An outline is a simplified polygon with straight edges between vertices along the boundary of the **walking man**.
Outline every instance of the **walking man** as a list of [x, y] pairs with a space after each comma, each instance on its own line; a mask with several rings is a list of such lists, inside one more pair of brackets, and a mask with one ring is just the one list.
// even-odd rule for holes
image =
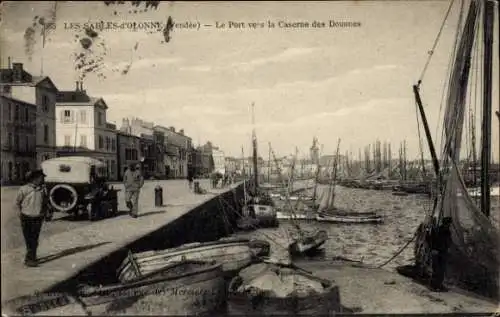
[[44, 179], [45, 175], [41, 169], [37, 169], [27, 173], [26, 178], [28, 183], [20, 188], [15, 201], [15, 205], [19, 212], [22, 230], [26, 245], [27, 252], [26, 253], [24, 264], [29, 267], [38, 267], [37, 252], [39, 237], [43, 221], [46, 218], [50, 218], [51, 214], [48, 205], [48, 198], [44, 183]]
[[131, 164], [127, 170], [124, 175], [125, 197], [126, 203], [130, 213], [131, 217], [136, 218], [138, 217], [138, 209], [139, 197], [140, 191], [144, 184], [144, 179], [140, 171], [140, 165]]

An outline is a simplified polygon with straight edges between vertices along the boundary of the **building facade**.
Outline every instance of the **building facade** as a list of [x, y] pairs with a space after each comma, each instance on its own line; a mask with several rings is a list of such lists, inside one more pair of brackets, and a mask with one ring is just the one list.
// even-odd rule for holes
[[24, 181], [26, 173], [31, 169], [35, 168], [37, 164], [36, 147], [36, 122], [37, 106], [32, 104], [4, 96], [0, 96], [0, 104], [2, 109], [1, 116], [1, 145], [2, 143], [0, 179], [2, 184], [12, 184]]
[[127, 168], [131, 164], [136, 164], [140, 162], [141, 148], [141, 142], [140, 138], [129, 133], [125, 131], [117, 131], [117, 155], [118, 177], [119, 180], [122, 180], [125, 172]]
[[103, 161], [107, 166], [109, 179], [114, 180], [118, 179], [116, 125], [107, 122], [106, 114], [108, 107], [103, 99], [89, 96], [83, 88], [81, 81], [74, 91], [63, 91], [59, 93], [56, 108], [56, 127], [57, 131], [56, 144], [58, 156], [89, 156]]
[[34, 76], [23, 69], [23, 63], [12, 63], [12, 68], [9, 61], [8, 69], [0, 69], [0, 87], [2, 94], [7, 97], [37, 106], [36, 121], [36, 141], [37, 167], [43, 161], [56, 156], [56, 137], [55, 108], [58, 90], [49, 77]]
[[183, 128], [178, 131], [173, 127], [155, 126], [155, 130], [163, 133], [165, 137], [165, 144], [166, 142], [164, 160], [165, 170], [168, 174], [169, 178], [186, 178], [187, 176], [188, 169], [192, 164], [192, 160], [191, 156], [192, 152], [192, 139], [184, 134]]

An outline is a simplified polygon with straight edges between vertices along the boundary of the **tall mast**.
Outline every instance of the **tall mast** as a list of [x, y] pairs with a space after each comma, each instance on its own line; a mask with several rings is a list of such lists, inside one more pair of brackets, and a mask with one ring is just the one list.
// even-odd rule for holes
[[491, 158], [491, 123], [492, 101], [492, 64], [493, 42], [493, 32], [495, 3], [492, 1], [486, 1], [485, 4], [483, 25], [484, 58], [483, 69], [483, 92], [484, 96], [483, 107], [482, 130], [482, 143], [481, 166], [481, 210], [488, 217], [490, 213], [490, 194], [489, 173]]
[[268, 164], [268, 182], [270, 182], [271, 166], [271, 145], [269, 141], [268, 145], [269, 147]]
[[246, 207], [246, 196], [247, 198], [246, 189], [246, 177], [245, 166], [245, 162], [244, 149], [242, 145], [241, 151], [242, 159], [242, 163], [243, 181], [244, 199], [244, 204]]
[[257, 152], [258, 154], [257, 147], [257, 141], [255, 127], [254, 105], [254, 102], [252, 102], [252, 125], [253, 127], [252, 132], [252, 136], [253, 156], [253, 160], [254, 180], [254, 194], [258, 193], [257, 192], [258, 184], [258, 171]]

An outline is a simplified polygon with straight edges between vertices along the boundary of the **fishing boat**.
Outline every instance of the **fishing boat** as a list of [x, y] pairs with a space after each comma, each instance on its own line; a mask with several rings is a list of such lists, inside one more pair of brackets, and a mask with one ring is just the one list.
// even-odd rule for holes
[[302, 230], [297, 234], [292, 234], [293, 242], [289, 246], [289, 251], [291, 255], [311, 254], [317, 251], [321, 248], [328, 239], [328, 233], [324, 230], [320, 230], [306, 231]]
[[248, 239], [228, 238], [224, 238], [219, 240], [210, 242], [202, 243], [197, 242], [183, 245], [177, 248], [173, 248], [159, 251], [148, 251], [134, 254], [129, 252], [117, 271], [120, 282], [127, 282], [132, 281], [143, 275], [148, 274], [183, 259], [190, 260], [214, 260], [221, 264], [225, 274], [231, 274], [250, 264], [254, 255]]
[[84, 286], [79, 288], [77, 292], [80, 299], [91, 313], [99, 315], [106, 314], [147, 315], [157, 315], [161, 314], [172, 315], [195, 315], [208, 313], [218, 309], [225, 301], [225, 287], [222, 264], [211, 261], [204, 261], [184, 260], [179, 262], [172, 263], [159, 269], [140, 276], [132, 281], [104, 286]]
[[[429, 276], [434, 269], [432, 241], [441, 233], [451, 231], [451, 242], [445, 259], [446, 265], [445, 282], [499, 300], [499, 267], [500, 233], [490, 217], [490, 191], [491, 141], [492, 101], [493, 45], [495, 34], [495, 6], [498, 2], [473, 0], [460, 7], [460, 16], [450, 68], [450, 74], [446, 76], [448, 89], [442, 124], [443, 134], [441, 157], [437, 154], [423, 104], [420, 88], [423, 82], [422, 77], [413, 88], [417, 108], [424, 130], [438, 183], [433, 200], [433, 209], [419, 226], [416, 233], [414, 273], [421, 277]], [[482, 106], [481, 153], [481, 197], [479, 205], [470, 197], [459, 167], [466, 110], [467, 105], [472, 109]], [[475, 87], [478, 81], [482, 81], [481, 94]], [[432, 285], [432, 290], [442, 290], [441, 286]]]
[[265, 263], [261, 263], [248, 267], [232, 280], [229, 286], [228, 307], [227, 311], [229, 315], [322, 315], [326, 316], [341, 310], [340, 297], [338, 287], [332, 282], [315, 276], [300, 269]]
[[250, 196], [251, 196], [248, 206], [249, 213], [255, 216], [255, 218], [259, 220], [259, 227], [277, 227], [279, 223], [276, 216], [276, 212], [274, 203], [268, 192], [260, 188], [259, 181], [258, 156], [257, 141], [255, 128], [254, 103], [252, 103], [252, 148], [253, 176]]
[[357, 215], [354, 213], [342, 215], [341, 214], [335, 215], [331, 215], [323, 213], [318, 213], [316, 216], [316, 220], [319, 222], [337, 223], [354, 224], [377, 224], [383, 222], [383, 218], [379, 215], [373, 214], [375, 215]]

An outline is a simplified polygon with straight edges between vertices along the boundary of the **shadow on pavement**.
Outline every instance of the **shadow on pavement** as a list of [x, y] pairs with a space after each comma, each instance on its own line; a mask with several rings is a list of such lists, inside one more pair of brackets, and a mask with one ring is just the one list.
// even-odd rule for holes
[[165, 210], [158, 210], [156, 211], [152, 211], [143, 213], [139, 213], [138, 216], [139, 218], [153, 215], [155, 214], [164, 213], [167, 211]]
[[81, 252], [83, 252], [97, 247], [111, 243], [112, 242], [102, 242], [95, 244], [89, 245], [76, 247], [61, 251], [54, 254], [48, 255], [49, 256], [40, 257], [38, 262], [41, 264], [50, 262], [63, 257]]

